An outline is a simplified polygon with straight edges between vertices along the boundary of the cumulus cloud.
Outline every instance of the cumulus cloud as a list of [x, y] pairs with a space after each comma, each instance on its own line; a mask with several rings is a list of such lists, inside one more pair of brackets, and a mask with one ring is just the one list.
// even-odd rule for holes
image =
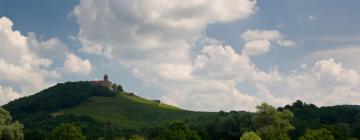
[[337, 63], [333, 60], [335, 59], [328, 59], [326, 60], [321, 60], [317, 62], [316, 63], [314, 69], [315, 75], [316, 73], [317, 78], [322, 80], [322, 82], [331, 83], [337, 85], [340, 83], [342, 83], [348, 85], [357, 85], [359, 81], [359, 76], [355, 70], [349, 69], [344, 69], [341, 63]]
[[245, 41], [263, 40], [275, 41], [280, 40], [284, 37], [282, 35], [279, 31], [275, 30], [261, 30], [255, 29], [257, 30], [248, 30], [241, 35], [242, 39]]
[[47, 58], [42, 57], [33, 51], [29, 46], [27, 37], [22, 35], [19, 31], [14, 31], [12, 28], [13, 24], [11, 20], [3, 16], [0, 20], [0, 45], [1, 43], [0, 50], [0, 77], [2, 77], [1, 81], [5, 83], [11, 83], [15, 85], [19, 89], [25, 92], [30, 92], [34, 91], [33, 89], [37, 90], [43, 88], [47, 84], [44, 82], [45, 78], [54, 78], [59, 77], [60, 74], [56, 71], [48, 67], [54, 62]]
[[[232, 0], [228, 1], [214, 0], [210, 1], [206, 0], [197, 0], [185, 3], [180, 0], [171, 1], [167, 0], [154, 1], [130, 0], [108, 0], [104, 1], [88, 0], [82, 0], [78, 6], [74, 9], [74, 13], [80, 26], [80, 30], [78, 37], [83, 46], [82, 51], [93, 54], [100, 54], [120, 60], [123, 62], [128, 61], [142, 61], [145, 59], [152, 59], [152, 61], [160, 61], [169, 60], [181, 63], [188, 60], [188, 50], [193, 42], [202, 36], [202, 32], [209, 23], [222, 22], [228, 22], [244, 18], [254, 13], [256, 1], [244, 0]], [[177, 49], [178, 53], [172, 51]]]
[[[55, 83], [63, 74], [58, 67], [54, 66], [53, 63], [64, 61], [65, 56], [70, 53], [66, 45], [56, 38], [51, 38], [47, 40], [38, 40], [35, 33], [29, 33], [28, 35], [24, 35], [19, 31], [12, 30], [14, 23], [6, 17], [1, 17], [0, 20], [0, 75], [0, 85], [8, 85], [6, 86], [0, 86], [1, 101], [0, 102], [2, 104], [19, 97], [35, 93]], [[77, 64], [76, 66], [85, 68], [85, 72], [89, 71], [88, 60], [83, 61], [79, 58], [71, 55], [66, 65]], [[75, 63], [71, 63], [70, 60], [75, 60]]]
[[[161, 88], [165, 92], [176, 83], [194, 83], [201, 82], [193, 76], [194, 68], [192, 57], [190, 55], [191, 49], [198, 40], [204, 37], [203, 33], [208, 24], [230, 22], [245, 18], [256, 12], [255, 8], [256, 1], [250, 0], [232, 0], [228, 1], [216, 0], [197, 0], [185, 3], [180, 0], [171, 1], [167, 0], [153, 1], [131, 0], [107, 0], [103, 1], [89, 0], [81, 0], [79, 5], [74, 9], [73, 13], [77, 19], [80, 28], [78, 39], [83, 46], [80, 51], [92, 54], [96, 54], [105, 56], [110, 59], [116, 61], [132, 70], [134, 75], [148, 85], [156, 86]], [[199, 103], [197, 108], [204, 107], [205, 102]], [[175, 89], [171, 91], [184, 92], [187, 90], [177, 90]], [[197, 70], [201, 70], [199, 63]]]
[[241, 34], [241, 38], [246, 42], [251, 44], [252, 45], [248, 45], [247, 49], [255, 49], [259, 51], [259, 48], [263, 48], [260, 50], [268, 50], [270, 46], [271, 45], [266, 45], [268, 44], [264, 42], [266, 41], [270, 43], [275, 43], [280, 46], [283, 47], [294, 47], [296, 46], [296, 42], [294, 41], [285, 39], [284, 35], [282, 35], [279, 31], [275, 30], [260, 30], [257, 29], [253, 30], [248, 30], [245, 32]]
[[92, 66], [89, 60], [87, 59], [84, 60], [77, 56], [73, 54], [68, 54], [64, 63], [64, 67], [63, 69], [65, 73], [74, 74], [82, 75], [86, 75], [90, 73], [92, 68]]
[[[224, 45], [221, 41], [205, 37], [204, 32], [208, 24], [231, 22], [246, 18], [255, 12], [256, 6], [256, 1], [248, 0], [214, 1], [198, 0], [185, 3], [179, 0], [172, 1], [164, 0], [157, 1], [125, 0], [106, 0], [102, 1], [90, 0], [81, 0], [79, 5], [73, 11], [79, 25], [80, 30], [77, 36], [82, 45], [80, 51], [91, 54], [102, 55], [123, 65], [132, 71], [135, 77], [139, 79], [149, 86], [160, 89], [164, 93], [160, 100], [188, 109], [197, 110], [254, 110], [256, 105], [265, 101], [278, 106], [287, 104], [295, 100], [300, 99], [320, 105], [351, 102], [357, 104], [359, 98], [346, 98], [355, 96], [360, 90], [352, 85], [358, 83], [358, 72], [348, 69], [332, 59], [325, 59], [300, 69], [296, 74], [282, 74], [275, 68], [265, 71], [258, 69], [251, 60], [251, 56], [269, 52], [272, 44], [282, 47], [296, 47], [296, 42], [288, 39], [277, 30], [249, 30], [240, 35], [245, 42], [244, 49], [238, 52], [231, 46]], [[200, 54], [191, 54], [196, 42], [202, 47]], [[335, 100], [339, 92], [346, 96]], [[332, 83], [325, 83], [330, 79], [335, 81]], [[314, 100], [319, 98], [323, 100]]]
[[360, 61], [353, 61], [359, 59], [360, 49], [360, 45], [349, 45], [347, 46], [342, 46], [337, 48], [331, 49], [322, 50], [310, 53], [303, 59], [300, 61], [315, 61], [323, 59], [333, 58], [335, 60], [342, 62], [343, 66], [348, 67], [350, 67], [357, 71], [360, 71]]
[[246, 55], [241, 55], [235, 52], [235, 50], [230, 46], [214, 45], [210, 45], [212, 46], [205, 46], [202, 51], [202, 53], [198, 55], [195, 61], [194, 68], [194, 74], [195, 74], [202, 77], [213, 78], [221, 78], [219, 79], [229, 78], [231, 79], [235, 77], [243, 78], [243, 76], [249, 75], [251, 74], [248, 73], [254, 70], [254, 65], [250, 63], [250, 58]]
[[244, 53], [248, 55], [255, 55], [265, 53], [269, 51], [270, 49], [271, 43], [267, 40], [254, 40], [256, 41], [251, 41], [246, 43], [244, 47], [243, 52]]
[[13, 88], [9, 87], [5, 87], [0, 85], [0, 105], [3, 105], [7, 103], [7, 102], [18, 98], [22, 96], [21, 95], [15, 91], [14, 92]]
[[27, 42], [29, 49], [31, 49], [36, 54], [46, 58], [57, 59], [61, 59], [65, 58], [66, 54], [70, 52], [69, 51], [66, 45], [63, 43], [57, 38], [50, 38], [49, 40], [43, 41], [39, 41], [39, 39], [37, 39], [37, 37], [35, 33], [29, 33], [29, 35], [27, 37]]

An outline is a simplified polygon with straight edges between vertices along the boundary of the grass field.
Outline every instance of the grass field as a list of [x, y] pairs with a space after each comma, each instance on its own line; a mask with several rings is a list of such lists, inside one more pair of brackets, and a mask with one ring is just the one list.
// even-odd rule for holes
[[145, 99], [137, 96], [126, 93], [120, 93], [113, 97], [91, 97], [88, 101], [84, 102], [76, 107], [62, 111], [62, 112], [77, 115], [88, 115], [92, 117], [101, 121], [109, 121], [114, 124], [120, 126], [124, 128], [135, 129], [137, 130], [145, 126], [152, 126], [161, 125], [166, 123], [172, 120], [188, 118], [202, 116], [214, 115], [217, 113], [207, 112], [198, 112], [183, 110], [166, 104], [160, 103], [150, 100]]

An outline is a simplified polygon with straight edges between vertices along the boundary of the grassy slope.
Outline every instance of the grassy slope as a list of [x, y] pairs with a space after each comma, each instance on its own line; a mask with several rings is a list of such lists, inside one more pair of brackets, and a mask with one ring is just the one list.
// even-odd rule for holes
[[160, 125], [168, 122], [175, 119], [180, 119], [194, 117], [212, 115], [217, 113], [203, 112], [197, 112], [182, 110], [178, 108], [168, 105], [164, 104], [158, 104], [157, 102], [145, 99], [137, 96], [124, 93], [120, 93], [115, 97], [91, 97], [89, 101], [84, 102], [78, 106], [70, 109], [64, 110], [64, 112], [76, 115], [88, 115], [100, 120], [105, 121], [109, 121], [115, 124], [125, 128], [134, 129], [139, 129], [145, 126], [149, 126]]

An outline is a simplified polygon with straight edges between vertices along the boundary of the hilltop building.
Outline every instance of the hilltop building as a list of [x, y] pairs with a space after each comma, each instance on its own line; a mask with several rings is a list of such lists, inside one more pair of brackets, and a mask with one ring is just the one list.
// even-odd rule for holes
[[109, 79], [108, 75], [106, 73], [103, 77], [103, 80], [94, 80], [90, 82], [94, 85], [101, 86], [103, 86], [109, 88], [111, 90], [116, 92], [117, 90], [117, 85], [112, 83]]

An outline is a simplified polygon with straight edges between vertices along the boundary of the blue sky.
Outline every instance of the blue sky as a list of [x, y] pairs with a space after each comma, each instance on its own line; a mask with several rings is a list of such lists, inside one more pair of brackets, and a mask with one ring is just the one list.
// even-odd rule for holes
[[354, 0], [343, 2], [332, 0], [276, 0], [260, 1], [244, 0], [212, 1], [200, 0], [187, 3], [180, 1], [167, 2], [167, 0], [151, 1], [106, 0], [102, 1], [90, 0], [68, 0], [64, 1], [48, 0], [2, 0], [0, 4], [0, 45], [1, 52], [0, 60], [0, 88], [1, 104], [22, 96], [29, 95], [58, 82], [99, 79], [107, 72], [111, 80], [122, 85], [127, 90], [148, 98], [160, 99], [164, 102], [193, 110], [253, 110], [256, 104], [268, 102], [276, 106], [288, 104], [298, 99], [321, 105], [348, 104], [359, 104], [360, 88], [356, 87], [360, 82], [360, 63], [356, 61], [360, 52], [360, 23], [359, 10], [360, 1]]

